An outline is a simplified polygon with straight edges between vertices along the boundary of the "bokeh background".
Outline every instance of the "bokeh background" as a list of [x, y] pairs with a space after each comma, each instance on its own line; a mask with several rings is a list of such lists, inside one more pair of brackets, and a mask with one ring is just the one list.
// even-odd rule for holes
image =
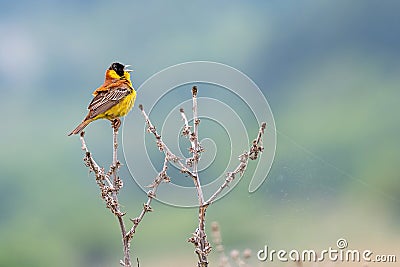
[[[268, 245], [272, 249], [311, 249], [320, 250], [335, 246], [337, 238], [346, 238], [351, 249], [371, 249], [376, 254], [395, 254], [400, 262], [400, 143], [399, 139], [400, 127], [400, 2], [396, 1], [219, 1], [215, 2], [159, 1], [0, 1], [0, 111], [2, 115], [0, 138], [0, 266], [117, 266], [122, 254], [118, 225], [101, 200], [92, 175], [83, 164], [79, 138], [65, 136], [85, 115], [91, 92], [102, 82], [105, 68], [115, 60], [131, 64], [135, 70], [133, 77], [136, 88], [156, 72], [175, 64], [195, 60], [210, 60], [230, 65], [242, 71], [255, 81], [269, 102], [275, 117], [278, 141], [275, 161], [266, 182], [253, 195], [247, 192], [248, 182], [242, 181], [232, 192], [209, 209], [207, 216], [208, 234], [211, 221], [219, 221], [226, 250], [250, 248], [254, 253]], [[172, 207], [155, 202], [153, 206], [155, 212], [145, 217], [132, 244], [133, 257], [139, 257], [142, 266], [196, 266], [196, 260], [192, 245], [186, 242], [197, 222], [197, 210]], [[90, 146], [100, 163], [106, 166], [111, 158], [111, 132], [109, 124], [104, 121], [91, 126]], [[126, 184], [120, 198], [129, 217], [136, 217], [147, 196], [139, 189], [124, 166], [121, 172]], [[253, 257], [252, 266], [293, 266], [293, 263], [260, 263]], [[375, 263], [367, 266], [395, 266], [396, 263]], [[212, 266], [217, 266], [218, 257], [215, 252], [211, 256]], [[330, 266], [328, 261], [317, 266]]]

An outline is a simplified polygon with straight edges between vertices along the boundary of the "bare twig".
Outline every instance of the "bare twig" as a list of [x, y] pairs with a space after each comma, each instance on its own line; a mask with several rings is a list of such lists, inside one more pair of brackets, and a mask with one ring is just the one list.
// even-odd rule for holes
[[235, 178], [237, 174], [243, 175], [247, 167], [249, 159], [254, 160], [258, 158], [259, 153], [263, 151], [262, 142], [262, 136], [264, 133], [266, 127], [266, 123], [264, 121], [260, 127], [256, 140], [254, 139], [250, 148], [250, 152], [245, 152], [238, 157], [239, 161], [240, 161], [238, 165], [235, 170], [226, 174], [226, 178], [224, 182], [217, 190], [204, 204], [206, 206], [210, 205], [218, 196]]
[[126, 235], [127, 238], [131, 239], [136, 231], [136, 229], [143, 218], [147, 212], [150, 212], [154, 210], [150, 206], [152, 201], [156, 196], [156, 192], [161, 182], [170, 182], [170, 179], [167, 174], [168, 162], [169, 160], [166, 156], [164, 159], [164, 163], [163, 167], [161, 171], [155, 178], [152, 184], [148, 186], [150, 189], [147, 194], [148, 198], [146, 203], [143, 204], [143, 208], [139, 216], [131, 220], [133, 223], [133, 225], [129, 232]]
[[198, 127], [200, 123], [200, 119], [198, 118], [197, 95], [198, 91], [196, 86], [193, 86], [192, 90], [193, 118], [194, 122], [193, 131], [189, 137], [192, 147], [191, 151], [192, 153], [192, 172], [195, 176], [193, 178], [198, 197], [199, 209], [199, 222], [198, 227], [192, 237], [189, 241], [195, 245], [196, 249], [195, 251], [198, 255], [199, 260], [198, 265], [200, 267], [208, 267], [208, 260], [207, 256], [211, 250], [211, 246], [207, 240], [207, 237], [205, 231], [205, 215], [207, 207], [203, 205], [204, 203], [204, 198], [198, 172], [198, 164], [200, 156], [202, 149], [199, 143], [198, 138]]
[[[239, 156], [240, 163], [239, 164], [234, 171], [227, 173], [227, 177], [224, 182], [210, 198], [205, 203], [203, 198], [199, 198], [199, 226], [188, 241], [195, 245], [199, 259], [198, 266], [200, 267], [204, 267], [208, 266], [207, 256], [212, 248], [209, 245], [205, 231], [205, 219], [206, 211], [209, 206], [228, 185], [228, 184], [234, 180], [237, 174], [243, 175], [243, 174], [247, 167], [249, 159], [254, 160], [258, 158], [258, 154], [263, 151], [263, 147], [261, 146], [262, 136], [266, 127], [266, 123], [262, 123], [256, 138], [253, 142], [249, 152], [245, 152]], [[199, 122], [197, 115], [197, 103], [196, 99], [197, 93], [197, 88], [193, 86], [193, 103], [194, 125], [194, 131], [189, 133], [191, 145], [192, 145], [193, 161], [192, 171], [195, 177], [194, 182], [199, 196], [202, 195], [201, 187], [197, 171], [197, 164], [201, 150], [198, 147], [198, 135], [197, 126]], [[181, 115], [185, 123], [185, 129], [188, 129], [188, 123], [185, 115], [181, 108]]]
[[189, 139], [191, 146], [189, 150], [192, 154], [192, 157], [187, 160], [186, 163], [190, 169], [191, 166], [193, 176], [193, 180], [196, 190], [198, 198], [199, 210], [199, 220], [198, 227], [189, 240], [189, 241], [195, 245], [197, 254], [199, 259], [198, 266], [204, 267], [208, 266], [208, 261], [207, 256], [211, 250], [205, 231], [205, 216], [206, 208], [204, 205], [204, 198], [203, 194], [200, 180], [198, 172], [198, 164], [200, 157], [200, 153], [204, 151], [198, 140], [198, 127], [200, 123], [200, 119], [198, 118], [197, 95], [197, 87], [193, 85], [192, 92], [192, 100], [193, 122], [193, 132], [190, 127], [187, 118], [182, 107], [180, 110], [181, 115], [184, 122], [184, 128], [182, 134]]
[[266, 127], [266, 123], [264, 122], [263, 122], [260, 127], [258, 134], [255, 140], [253, 140], [252, 146], [250, 149], [249, 158], [252, 160], [254, 160], [258, 158], [259, 153], [263, 151], [262, 140], [262, 136], [264, 133]]
[[[172, 161], [180, 167], [181, 172], [190, 176], [193, 180], [197, 193], [199, 206], [198, 227], [188, 241], [194, 244], [196, 253], [198, 256], [198, 267], [208, 267], [208, 255], [211, 250], [205, 231], [205, 217], [207, 208], [213, 203], [218, 196], [235, 178], [237, 174], [243, 175], [244, 171], [246, 170], [249, 159], [254, 160], [258, 158], [259, 153], [263, 151], [262, 142], [262, 138], [266, 125], [265, 123], [262, 124], [256, 138], [253, 142], [249, 152], [245, 152], [238, 157], [240, 162], [233, 172], [227, 172], [227, 177], [224, 182], [208, 200], [204, 202], [204, 197], [198, 172], [198, 163], [203, 149], [199, 143], [198, 130], [200, 119], [198, 118], [197, 101], [197, 86], [192, 87], [193, 121], [193, 130], [189, 123], [184, 111], [181, 107], [180, 113], [185, 125], [181, 134], [189, 139], [191, 146], [189, 150], [192, 154], [191, 158], [187, 159], [185, 163], [173, 153], [164, 142], [141, 105], [139, 107], [145, 119], [147, 131], [155, 136], [157, 146], [160, 151], [164, 152], [165, 157], [163, 169], [158, 176], [165, 174], [167, 161]], [[158, 187], [157, 177], [153, 185], [153, 189]], [[140, 222], [141, 217], [138, 218]]]
[[112, 213], [116, 215], [118, 214], [123, 215], [119, 210], [118, 203], [117, 205], [118, 200], [116, 198], [116, 193], [121, 187], [116, 188], [110, 180], [109, 177], [114, 171], [105, 174], [104, 169], [99, 166], [95, 161], [92, 156], [87, 147], [84, 138], [84, 132], [81, 132], [80, 139], [82, 144], [82, 148], [85, 152], [85, 156], [84, 161], [86, 166], [92, 171], [93, 171], [96, 177], [96, 182], [99, 187], [101, 192], [101, 196], [106, 203], [106, 207], [109, 208]]
[[123, 266], [129, 267], [131, 266], [130, 253], [130, 240], [126, 238], [126, 228], [122, 217], [126, 214], [121, 212], [119, 208], [119, 204], [117, 195], [122, 187], [123, 185], [122, 181], [119, 177], [117, 173], [120, 166], [120, 163], [117, 158], [118, 150], [118, 133], [119, 127], [121, 123], [120, 119], [115, 119], [112, 124], [113, 132], [113, 159], [112, 164], [110, 168], [110, 172], [113, 177], [113, 184], [116, 189], [112, 193], [113, 200], [115, 201], [116, 208], [118, 212], [116, 215], [118, 220], [121, 232], [123, 245], [124, 257], [124, 262]]
[[[123, 217], [125, 214], [120, 209], [118, 197], [119, 190], [123, 187], [123, 183], [118, 175], [118, 171], [121, 164], [118, 160], [118, 130], [121, 123], [119, 119], [112, 121], [113, 135], [113, 154], [112, 163], [108, 172], [104, 173], [104, 168], [100, 167], [93, 158], [86, 145], [84, 137], [84, 132], [81, 133], [80, 138], [82, 144], [82, 148], [85, 152], [85, 156], [84, 160], [85, 164], [96, 176], [96, 182], [100, 188], [101, 196], [105, 202], [107, 207], [117, 218], [120, 228], [122, 237], [124, 257], [119, 263], [123, 266], [128, 267], [132, 266], [130, 258], [130, 244], [136, 229], [146, 212], [151, 211], [150, 204], [152, 199], [155, 195], [156, 190], [161, 181], [166, 181], [169, 179], [166, 175], [167, 166], [165, 162], [163, 171], [158, 175], [154, 183], [153, 189], [149, 191], [147, 203], [144, 204], [144, 208], [137, 219], [131, 229], [127, 233]], [[139, 266], [139, 262], [137, 258], [137, 266]]]
[[182, 132], [182, 135], [186, 137], [191, 136], [192, 134], [191, 128], [192, 128], [189, 124], [189, 123], [183, 108], [180, 108], [180, 112], [182, 119], [184, 122], [184, 128]]
[[143, 107], [143, 105], [139, 105], [139, 109], [141, 110], [143, 116], [144, 116], [147, 127], [147, 131], [155, 136], [156, 140], [157, 147], [158, 147], [160, 151], [164, 152], [164, 154], [168, 159], [168, 160], [173, 162], [179, 165], [180, 169], [181, 172], [186, 174], [190, 176], [191, 178], [195, 178], [194, 177], [193, 173], [189, 170], [179, 157], [178, 157], [173, 153], [171, 151], [168, 147], [163, 141], [161, 135], [157, 132], [156, 127], [152, 124], [150, 119], [145, 111]]
[[[189, 124], [183, 109], [180, 110], [182, 118], [185, 122], [185, 126], [183, 134], [189, 137], [192, 146], [190, 150], [192, 153], [192, 158], [183, 163], [181, 159], [171, 152], [167, 145], [163, 141], [161, 135], [157, 132], [156, 127], [152, 124], [150, 119], [141, 104], [139, 108], [144, 116], [148, 132], [153, 134], [156, 140], [156, 144], [160, 151], [164, 152], [165, 160], [172, 161], [179, 165], [181, 172], [190, 176], [193, 180], [197, 191], [199, 203], [199, 226], [189, 241], [195, 244], [197, 253], [199, 258], [199, 266], [204, 267], [208, 266], [207, 254], [212, 250], [206, 238], [204, 229], [205, 225], [205, 214], [206, 208], [202, 205], [204, 200], [202, 191], [198, 176], [197, 167], [200, 152], [202, 151], [200, 144], [198, 144], [198, 138], [196, 132], [191, 132]], [[194, 99], [197, 96], [197, 88], [194, 87], [193, 92]], [[194, 100], [194, 105], [197, 117], [197, 101]], [[194, 119], [195, 123], [199, 124], [199, 120], [196, 116]], [[197, 125], [193, 128], [197, 131]]]
[[198, 174], [198, 164], [200, 156], [202, 149], [199, 143], [198, 138], [198, 127], [200, 123], [200, 119], [198, 118], [197, 101], [197, 87], [193, 85], [192, 92], [193, 114], [193, 118], [194, 122], [193, 131], [190, 135], [189, 139], [191, 143], [191, 148], [190, 152], [192, 153], [192, 157], [188, 165], [192, 167], [192, 172], [194, 176], [194, 181], [198, 196], [199, 206], [203, 206], [204, 199], [201, 185], [200, 180]]
[[[92, 171], [93, 171], [96, 177], [96, 182], [101, 190], [101, 196], [106, 203], [106, 207], [116, 216], [120, 227], [122, 237], [124, 256], [124, 260], [121, 260], [121, 265], [129, 267], [131, 266], [130, 257], [130, 242], [125, 238], [126, 232], [125, 225], [123, 219], [125, 213], [121, 212], [119, 205], [118, 196], [119, 191], [123, 186], [122, 180], [118, 177], [118, 170], [120, 166], [120, 163], [117, 158], [118, 140], [118, 129], [121, 123], [116, 120], [112, 122], [113, 134], [113, 160], [109, 171], [105, 174], [103, 168], [100, 168], [93, 158], [86, 145], [84, 137], [84, 132], [81, 133], [80, 138], [82, 144], [82, 148], [85, 152], [85, 156], [84, 160], [87, 167]], [[112, 182], [110, 181], [110, 177], [112, 177]]]

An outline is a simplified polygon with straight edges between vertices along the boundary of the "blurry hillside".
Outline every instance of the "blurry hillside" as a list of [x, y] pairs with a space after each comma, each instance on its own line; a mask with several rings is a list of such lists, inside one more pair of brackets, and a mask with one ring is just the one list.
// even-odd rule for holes
[[[121, 254], [120, 238], [116, 221], [104, 207], [92, 177], [84, 166], [78, 138], [65, 136], [85, 116], [92, 90], [102, 83], [105, 68], [115, 59], [134, 66], [133, 80], [136, 88], [153, 74], [171, 65], [192, 60], [208, 60], [228, 64], [242, 71], [255, 81], [268, 100], [275, 117], [278, 141], [275, 161], [267, 180], [255, 194], [247, 194], [248, 181], [243, 181], [228, 195], [209, 209], [207, 221], [217, 220], [222, 225], [225, 247], [230, 248], [260, 250], [267, 244], [276, 249], [308, 248], [323, 249], [334, 245], [338, 238], [345, 237], [351, 248], [370, 249], [380, 253], [400, 254], [398, 245], [400, 241], [400, 140], [400, 62], [400, 1], [256, 1], [252, 3], [224, 1], [208, 3], [120, 1], [115, 3], [110, 1], [38, 1], [0, 2], [0, 112], [2, 116], [0, 139], [0, 266], [116, 266]], [[134, 257], [139, 257], [143, 266], [195, 266], [195, 257], [191, 245], [186, 242], [196, 223], [196, 210], [176, 208], [154, 203], [155, 212], [146, 216], [133, 243]], [[90, 126], [91, 139], [88, 145], [106, 167], [111, 159], [111, 131], [108, 122], [102, 121]], [[124, 167], [121, 175], [126, 181], [121, 200], [130, 217], [135, 217], [146, 196], [136, 185]]]

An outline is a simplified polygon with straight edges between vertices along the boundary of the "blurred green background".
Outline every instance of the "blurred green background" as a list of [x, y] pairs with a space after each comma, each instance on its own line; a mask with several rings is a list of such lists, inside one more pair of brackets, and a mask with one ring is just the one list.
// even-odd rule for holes
[[[377, 254], [396, 254], [400, 261], [400, 140], [400, 28], [400, 1], [218, 1], [212, 2], [162, 1], [0, 1], [0, 111], [2, 115], [0, 139], [0, 266], [117, 266], [122, 254], [118, 225], [114, 217], [105, 209], [92, 175], [83, 164], [79, 138], [65, 136], [85, 115], [91, 92], [102, 83], [105, 68], [115, 59], [134, 66], [133, 80], [136, 88], [154, 73], [174, 64], [195, 60], [210, 60], [230, 65], [242, 71], [255, 81], [268, 100], [275, 117], [278, 141], [275, 161], [267, 180], [254, 195], [247, 192], [248, 182], [242, 182], [227, 196], [210, 208], [207, 216], [208, 234], [211, 221], [219, 221], [226, 250], [250, 248], [254, 253], [266, 245], [274, 249], [326, 249], [342, 237], [346, 238], [351, 249], [371, 249]], [[197, 222], [196, 209], [184, 209], [153, 203], [154, 212], [145, 217], [132, 244], [133, 257], [140, 257], [141, 266], [196, 266], [196, 260], [192, 245], [186, 242]], [[120, 200], [131, 218], [137, 216], [146, 197], [133, 181], [125, 165], [120, 173], [126, 183]], [[106, 166], [111, 158], [110, 128], [108, 122], [102, 121], [90, 126], [92, 132], [99, 132], [89, 143], [99, 162]], [[276, 262], [260, 264], [267, 266], [294, 266]], [[211, 256], [212, 267], [218, 265], [215, 251]], [[253, 266], [260, 265], [253, 256]], [[396, 266], [380, 264], [375, 266]]]

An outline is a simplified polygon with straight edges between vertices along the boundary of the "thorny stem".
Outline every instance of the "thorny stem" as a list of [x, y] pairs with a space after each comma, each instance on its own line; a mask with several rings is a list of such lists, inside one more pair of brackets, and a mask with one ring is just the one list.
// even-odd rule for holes
[[[109, 170], [106, 174], [103, 169], [96, 163], [88, 149], [84, 137], [84, 132], [81, 133], [80, 138], [82, 144], [82, 148], [85, 152], [85, 156], [84, 161], [86, 166], [89, 167], [90, 171], [93, 171], [96, 177], [96, 182], [101, 190], [101, 196], [106, 203], [106, 207], [117, 217], [121, 231], [124, 255], [124, 259], [120, 261], [121, 266], [130, 267], [132, 266], [130, 258], [130, 242], [132, 237], [131, 235], [127, 236], [123, 216], [126, 214], [120, 211], [119, 205], [118, 196], [119, 191], [123, 186], [122, 180], [118, 177], [118, 170], [120, 166], [120, 162], [118, 160], [118, 131], [120, 124], [120, 120], [119, 119], [112, 121], [113, 135], [113, 159]], [[112, 176], [112, 182], [109, 180]]]
[[[262, 136], [266, 127], [266, 123], [261, 124], [257, 137], [253, 142], [249, 152], [245, 152], [239, 156], [240, 163], [233, 172], [227, 172], [227, 177], [224, 182], [212, 196], [205, 202], [197, 169], [200, 153], [204, 151], [198, 141], [198, 127], [200, 122], [197, 111], [197, 88], [195, 85], [192, 89], [193, 117], [194, 123], [192, 131], [187, 118], [182, 107], [180, 110], [181, 116], [184, 122], [184, 128], [182, 132], [183, 136], [188, 137], [191, 144], [190, 152], [192, 153], [192, 157], [188, 159], [183, 163], [180, 158], [173, 154], [166, 144], [162, 141], [162, 137], [158, 133], [155, 126], [151, 122], [142, 105], [138, 106], [144, 116], [148, 132], [153, 134], [156, 139], [156, 144], [160, 151], [164, 152], [165, 157], [163, 169], [157, 177], [161, 175], [166, 175], [167, 162], [172, 160], [175, 163], [179, 165], [181, 172], [187, 174], [192, 178], [195, 185], [198, 197], [199, 207], [199, 222], [198, 227], [188, 241], [194, 244], [196, 253], [199, 259], [198, 263], [198, 267], [208, 267], [208, 261], [207, 257], [211, 249], [205, 233], [205, 217], [207, 208], [213, 203], [218, 196], [235, 178], [236, 174], [242, 175], [246, 169], [249, 159], [254, 160], [258, 158], [259, 153], [263, 151], [262, 142]], [[144, 209], [140, 216], [132, 221], [140, 222], [146, 211], [146, 208]], [[152, 183], [153, 191], [148, 191], [154, 193], [158, 185], [156, 177], [155, 183]], [[150, 194], [148, 194], [149, 198], [145, 206], [148, 208], [152, 198]]]
[[217, 190], [203, 205], [208, 206], [215, 201], [218, 196], [228, 185], [228, 184], [234, 180], [237, 174], [243, 175], [247, 167], [249, 159], [254, 160], [258, 158], [259, 153], [263, 151], [262, 140], [262, 136], [264, 133], [266, 126], [265, 121], [260, 127], [257, 138], [253, 140], [252, 145], [250, 148], [250, 152], [245, 152], [238, 157], [240, 162], [233, 172], [227, 172], [227, 177], [224, 182]]
[[205, 203], [205, 205], [209, 205], [214, 202], [214, 201], [223, 190], [227, 187], [229, 183], [235, 179], [236, 174], [240, 173], [242, 176], [247, 166], [249, 157], [247, 151], [239, 156], [240, 163], [239, 164], [235, 169], [234, 171], [230, 172], [227, 173], [227, 176], [224, 182], [217, 190]]
[[252, 160], [254, 160], [258, 158], [259, 153], [263, 151], [262, 140], [262, 135], [263, 135], [266, 128], [266, 124], [267, 123], [263, 122], [260, 127], [258, 134], [255, 140], [254, 139], [250, 149], [249, 158]]
[[135, 232], [137, 227], [142, 220], [146, 213], [154, 210], [151, 207], [151, 203], [154, 197], [155, 198], [156, 197], [156, 193], [159, 185], [163, 182], [170, 182], [170, 179], [167, 174], [168, 163], [169, 159], [165, 156], [163, 167], [161, 171], [156, 177], [153, 182], [153, 183], [148, 186], [150, 189], [147, 194], [148, 198], [146, 203], [143, 204], [143, 208], [139, 216], [131, 220], [133, 223], [133, 225], [129, 232], [126, 234], [126, 238], [132, 238]]
[[[166, 160], [170, 160], [179, 165], [181, 172], [189, 175], [193, 179], [198, 193], [199, 203], [199, 226], [189, 241], [195, 244], [196, 248], [196, 253], [198, 254], [199, 260], [198, 266], [204, 267], [208, 266], [207, 256], [211, 249], [210, 245], [207, 241], [204, 229], [205, 227], [205, 208], [202, 204], [204, 200], [200, 184], [198, 181], [197, 164], [201, 150], [201, 148], [197, 140], [197, 136], [193, 134], [195, 133], [190, 131], [190, 127], [183, 109], [181, 109], [181, 114], [185, 124], [184, 135], [188, 135], [192, 145], [191, 149], [193, 156], [191, 159], [187, 160], [185, 164], [174, 154], [171, 151], [163, 141], [161, 136], [157, 131], [155, 126], [151, 122], [149, 117], [141, 104], [139, 108], [144, 116], [148, 132], [153, 134], [156, 139], [156, 144], [160, 151], [164, 152], [165, 158]], [[195, 99], [194, 103], [194, 107], [196, 107], [196, 114], [197, 116], [197, 102]], [[195, 122], [199, 123], [199, 122], [196, 116]], [[195, 154], [194, 151], [198, 151]]]
[[[258, 158], [258, 154], [263, 151], [262, 142], [262, 136], [266, 127], [266, 123], [262, 123], [256, 138], [253, 142], [249, 152], [245, 152], [239, 156], [240, 163], [235, 169], [234, 171], [227, 173], [227, 177], [224, 182], [210, 198], [205, 202], [199, 196], [199, 225], [192, 237], [188, 240], [195, 245], [199, 259], [198, 266], [203, 267], [208, 266], [207, 256], [211, 249], [205, 233], [205, 219], [206, 211], [208, 207], [228, 185], [231, 182], [235, 179], [236, 174], [244, 175], [243, 174], [247, 167], [249, 159], [254, 160]], [[196, 98], [197, 94], [197, 88], [193, 86], [193, 102], [194, 130], [192, 133], [183, 109], [179, 109], [185, 125], [183, 132], [183, 136], [188, 136], [191, 143], [191, 151], [193, 154], [192, 160], [188, 162], [192, 164], [192, 172], [194, 175], [195, 186], [199, 195], [202, 193], [197, 171], [196, 164], [199, 158], [198, 154], [201, 150], [198, 143], [198, 128], [197, 128], [199, 121], [197, 117], [197, 102]]]
[[140, 109], [143, 116], [144, 116], [148, 132], [153, 134], [155, 137], [157, 146], [160, 151], [164, 152], [164, 154], [168, 159], [168, 160], [173, 162], [179, 165], [180, 169], [181, 172], [186, 174], [190, 176], [191, 178], [195, 178], [193, 174], [186, 166], [181, 160], [181, 159], [174, 154], [163, 141], [161, 135], [157, 132], [156, 128], [151, 122], [149, 118], [142, 105], [139, 105], [139, 109]]
[[81, 149], [86, 152], [85, 153], [85, 157], [84, 159], [85, 165], [90, 168], [89, 169], [95, 173], [96, 178], [100, 177], [98, 178], [100, 179], [96, 179], [96, 181], [103, 180], [107, 183], [110, 188], [113, 188], [112, 184], [109, 179], [109, 175], [105, 175], [104, 173], [104, 169], [99, 167], [99, 165], [95, 162], [90, 153], [86, 145], [86, 143], [84, 137], [85, 132], [81, 132], [80, 137], [81, 143], [82, 145]]
[[193, 131], [191, 131], [191, 126], [189, 126], [188, 120], [184, 111], [182, 107], [179, 111], [184, 122], [184, 128], [182, 132], [182, 136], [188, 137], [191, 144], [190, 152], [192, 153], [192, 157], [187, 160], [188, 167], [192, 167], [193, 179], [194, 184], [197, 192], [199, 207], [199, 222], [198, 227], [193, 235], [188, 241], [196, 245], [196, 252], [199, 259], [198, 266], [208, 266], [207, 256], [211, 248], [207, 240], [205, 232], [205, 216], [206, 208], [204, 205], [204, 198], [200, 181], [198, 173], [198, 163], [200, 156], [200, 154], [203, 150], [201, 146], [198, 141], [198, 126], [200, 122], [198, 118], [197, 105], [197, 88], [195, 85], [192, 89], [193, 117], [194, 123]]
[[120, 263], [122, 266], [131, 267], [130, 252], [130, 240], [126, 236], [126, 230], [123, 218], [122, 217], [126, 214], [119, 211], [118, 193], [120, 188], [122, 188], [122, 182], [117, 174], [118, 168], [119, 170], [120, 163], [117, 158], [118, 150], [118, 132], [121, 121], [117, 119], [112, 123], [113, 133], [113, 158], [112, 165], [110, 169], [113, 176], [113, 183], [114, 187], [118, 188], [118, 190], [113, 191], [112, 195], [114, 200], [116, 203], [116, 208], [118, 212], [116, 214], [119, 224], [121, 231], [123, 246], [124, 256], [123, 265], [121, 261]]
[[195, 241], [196, 248], [196, 252], [198, 255], [199, 260], [198, 265], [200, 267], [208, 267], [208, 261], [207, 256], [211, 249], [210, 245], [209, 245], [205, 231], [205, 218], [206, 208], [207, 207], [203, 206], [204, 202], [204, 198], [198, 172], [198, 164], [200, 156], [201, 148], [198, 139], [198, 127], [200, 123], [200, 119], [198, 118], [197, 95], [197, 87], [193, 86], [192, 90], [193, 118], [194, 122], [193, 131], [190, 136], [190, 140], [192, 145], [192, 172], [194, 175], [194, 183], [197, 192], [199, 205], [199, 222], [197, 230], [194, 235], [198, 235], [198, 242], [197, 246]]
[[198, 117], [197, 100], [197, 87], [193, 85], [192, 91], [193, 113], [193, 118], [194, 122], [193, 131], [190, 136], [190, 139], [192, 147], [191, 151], [193, 156], [192, 157], [192, 172], [194, 175], [194, 181], [198, 196], [199, 204], [200, 208], [203, 204], [204, 200], [201, 184], [200, 181], [198, 174], [198, 164], [200, 156], [201, 149], [200, 145], [198, 141], [198, 128], [200, 121]]

